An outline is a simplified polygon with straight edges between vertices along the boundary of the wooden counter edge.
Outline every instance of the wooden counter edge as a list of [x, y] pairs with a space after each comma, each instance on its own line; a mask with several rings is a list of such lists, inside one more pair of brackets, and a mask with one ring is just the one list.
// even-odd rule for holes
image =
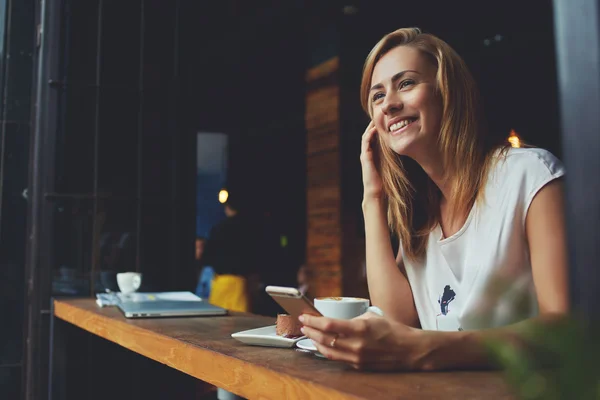
[[258, 397], [263, 398], [311, 399], [320, 400], [324, 398], [336, 400], [340, 399], [358, 399], [358, 397], [336, 391], [314, 383], [283, 374], [207, 349], [201, 348], [167, 336], [158, 334], [135, 325], [109, 318], [74, 306], [58, 299], [54, 299], [54, 316], [60, 319], [139, 354], [221, 388], [250, 399]]

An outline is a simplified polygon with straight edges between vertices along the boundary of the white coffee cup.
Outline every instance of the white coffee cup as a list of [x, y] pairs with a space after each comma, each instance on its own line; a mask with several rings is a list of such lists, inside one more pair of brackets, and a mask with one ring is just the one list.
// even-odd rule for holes
[[122, 273], [117, 273], [117, 283], [122, 294], [127, 294], [132, 293], [138, 290], [141, 284], [142, 274], [137, 272], [126, 272]]
[[321, 312], [321, 314], [327, 317], [339, 319], [351, 319], [361, 315], [370, 310], [369, 303], [370, 305], [369, 299], [350, 297], [323, 297], [314, 299], [314, 304], [316, 309]]

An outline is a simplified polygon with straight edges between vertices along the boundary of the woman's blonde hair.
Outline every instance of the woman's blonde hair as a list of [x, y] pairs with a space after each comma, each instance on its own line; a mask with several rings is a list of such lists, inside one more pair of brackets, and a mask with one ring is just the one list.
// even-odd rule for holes
[[[466, 215], [483, 190], [492, 157], [494, 147], [487, 143], [487, 137], [481, 117], [478, 92], [474, 80], [462, 58], [446, 43], [433, 35], [423, 33], [417, 28], [403, 28], [385, 35], [370, 52], [364, 64], [361, 87], [361, 101], [364, 109], [372, 119], [372, 108], [368, 98], [374, 67], [381, 57], [398, 46], [409, 46], [420, 50], [437, 68], [437, 89], [443, 108], [438, 145], [443, 158], [446, 177], [451, 182], [451, 195], [448, 201], [451, 216]], [[381, 177], [388, 206], [388, 222], [391, 230], [398, 236], [405, 256], [412, 260], [421, 258], [425, 254], [429, 232], [439, 223], [441, 193], [435, 184], [413, 160], [398, 155], [382, 140], [378, 140], [380, 153], [374, 158]]]

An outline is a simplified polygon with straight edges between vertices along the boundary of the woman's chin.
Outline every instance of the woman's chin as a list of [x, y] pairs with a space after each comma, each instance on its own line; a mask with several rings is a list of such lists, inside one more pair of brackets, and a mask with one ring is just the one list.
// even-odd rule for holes
[[391, 147], [392, 151], [398, 155], [403, 156], [411, 157], [412, 152], [411, 149], [412, 146], [409, 145], [396, 143], [396, 144]]
[[401, 156], [405, 156], [415, 159], [416, 154], [423, 151], [423, 142], [412, 135], [413, 137], [407, 135], [403, 137], [398, 137], [391, 141], [390, 146], [393, 152]]

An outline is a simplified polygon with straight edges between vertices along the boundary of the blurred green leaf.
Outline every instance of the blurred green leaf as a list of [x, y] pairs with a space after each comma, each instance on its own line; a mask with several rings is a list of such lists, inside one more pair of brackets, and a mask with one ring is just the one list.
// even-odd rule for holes
[[520, 334], [521, 338], [536, 347], [536, 352], [526, 352], [510, 342], [496, 339], [488, 341], [486, 345], [492, 359], [504, 370], [507, 381], [514, 389], [517, 396], [522, 399], [532, 400], [541, 399], [555, 399], [600, 400], [600, 341], [594, 339], [592, 332], [600, 332], [573, 318], [570, 318], [550, 326], [539, 323], [525, 325]]

